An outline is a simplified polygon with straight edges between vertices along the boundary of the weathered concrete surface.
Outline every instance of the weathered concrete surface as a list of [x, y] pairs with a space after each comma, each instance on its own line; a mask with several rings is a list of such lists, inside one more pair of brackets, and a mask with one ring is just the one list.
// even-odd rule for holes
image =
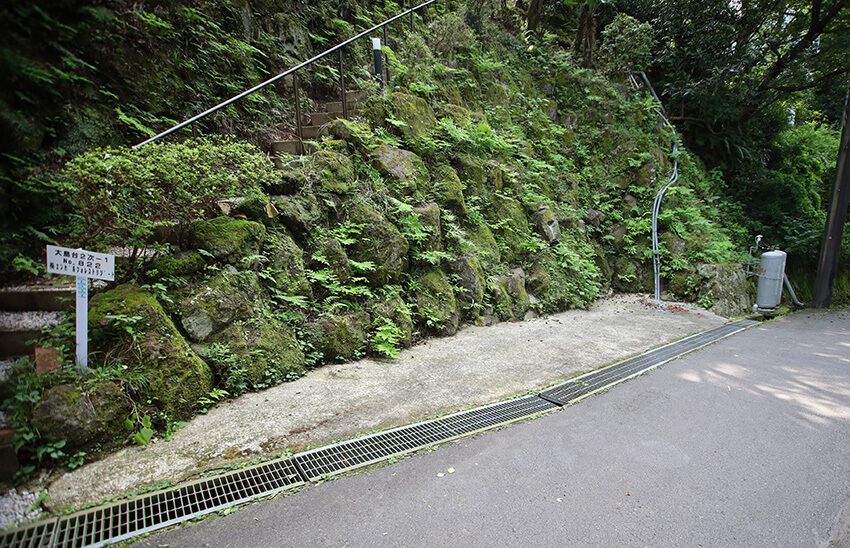
[[536, 390], [693, 333], [717, 327], [728, 320], [691, 305], [663, 303], [664, 310], [652, 305], [644, 295], [621, 295], [598, 301], [588, 310], [575, 310], [532, 321], [463, 328], [454, 337], [432, 340], [403, 352], [397, 360], [368, 360], [328, 366], [313, 371], [301, 379], [219, 405], [176, 433], [171, 442], [157, 440], [147, 447], [131, 447], [59, 478], [49, 488], [53, 508], [78, 506], [130, 493], [158, 482], [183, 480], [232, 462], [319, 446], [374, 430], [398, 426]]

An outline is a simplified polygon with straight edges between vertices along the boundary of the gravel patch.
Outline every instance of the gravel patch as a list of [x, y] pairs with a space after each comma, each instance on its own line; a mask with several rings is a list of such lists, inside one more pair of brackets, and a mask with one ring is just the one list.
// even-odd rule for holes
[[38, 519], [43, 512], [40, 508], [32, 509], [38, 499], [38, 495], [24, 490], [18, 491], [14, 487], [0, 497], [0, 530], [2, 530], [16, 526], [32, 520]]
[[51, 327], [59, 324], [65, 317], [65, 312], [45, 311], [38, 311], [16, 312], [0, 311], [0, 330], [5, 331], [27, 331], [40, 330], [46, 327]]

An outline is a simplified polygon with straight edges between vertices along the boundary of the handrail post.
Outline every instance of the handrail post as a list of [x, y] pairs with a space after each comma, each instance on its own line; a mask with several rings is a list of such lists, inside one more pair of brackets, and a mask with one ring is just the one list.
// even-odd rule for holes
[[197, 132], [196, 127], [194, 121], [191, 125], [193, 137], [193, 140], [197, 140]]
[[[384, 65], [386, 73], [386, 83], [389, 84], [390, 78], [390, 73], [388, 59], [385, 53], [383, 56]], [[383, 28], [383, 34], [384, 46], [388, 46], [388, 35], [387, 28], [385, 25]]]
[[344, 73], [343, 54], [343, 50], [341, 47], [339, 51], [340, 81], [341, 89], [342, 105], [342, 109], [343, 119], [348, 119], [346, 89]]
[[299, 93], [297, 72], [293, 72], [293, 80], [295, 101], [296, 113], [296, 135], [299, 142], [299, 146], [300, 154], [304, 155], [304, 146], [302, 138], [302, 129], [301, 114]]

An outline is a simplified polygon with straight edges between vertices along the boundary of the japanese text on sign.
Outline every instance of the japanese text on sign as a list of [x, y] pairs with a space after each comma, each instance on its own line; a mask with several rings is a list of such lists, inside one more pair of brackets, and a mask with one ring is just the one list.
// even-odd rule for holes
[[106, 280], [110, 281], [114, 280], [115, 256], [78, 249], [73, 249], [47, 245], [47, 272], [56, 274], [71, 275], [85, 278]]

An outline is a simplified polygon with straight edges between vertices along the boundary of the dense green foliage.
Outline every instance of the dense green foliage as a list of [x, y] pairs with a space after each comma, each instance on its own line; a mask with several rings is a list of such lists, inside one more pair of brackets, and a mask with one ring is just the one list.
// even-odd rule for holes
[[[186, 141], [188, 134], [135, 150], [128, 146], [400, 10], [396, 4], [340, 2], [308, 5], [288, 1], [220, 2], [88, 5], [2, 7], [12, 29], [0, 44], [14, 87], [0, 93], [0, 120], [8, 138], [2, 163], [4, 265], [19, 253], [39, 256], [46, 240], [100, 250], [129, 245], [131, 257], [103, 301], [120, 304], [124, 292], [154, 303], [161, 334], [142, 333], [136, 312], [100, 310], [97, 370], [135, 403], [129, 439], [147, 443], [154, 429], [171, 433], [174, 421], [224, 398], [296, 378], [309, 367], [365, 355], [393, 356], [422, 336], [453, 334], [462, 322], [486, 323], [587, 306], [608, 288], [640, 292], [652, 289], [651, 210], [654, 197], [678, 161], [679, 179], [664, 198], [660, 220], [662, 278], [673, 296], [710, 304], [702, 264], [736, 262], [757, 232], [805, 260], [816, 256], [838, 136], [813, 95], [795, 95], [801, 64], [823, 72], [822, 87], [838, 72], [824, 68], [817, 51], [794, 51], [799, 24], [779, 25], [777, 45], [767, 41], [773, 18], [746, 27], [762, 46], [728, 48], [753, 15], [712, 16], [722, 3], [696, 2], [677, 16], [677, 1], [625, 7], [630, 15], [616, 14], [607, 2], [541, 2], [538, 31], [521, 34], [522, 13], [497, 1], [459, 2], [454, 13], [419, 19], [416, 31], [399, 23], [385, 48], [392, 80], [382, 91], [368, 80], [369, 47], [353, 49], [345, 58], [352, 85], [371, 90], [353, 122], [329, 123], [330, 134], [310, 143], [311, 155], [278, 158], [278, 170], [262, 151], [295, 123], [289, 83], [224, 110], [199, 125], [201, 134], [229, 133], [236, 138]], [[34, 463], [56, 447], [33, 431], [27, 414], [55, 382], [88, 383], [70, 373], [35, 381], [24, 362], [15, 377], [13, 412], [27, 444], [46, 448], [24, 456]], [[196, 383], [207, 393], [169, 392], [177, 383], [135, 369], [163, 359], [172, 344], [197, 370]], [[305, 111], [320, 108], [339, 91], [337, 67], [320, 64], [302, 78]], [[626, 78], [635, 69], [648, 69], [677, 128], [661, 124], [655, 98]], [[30, 55], [19, 44], [53, 36]], [[64, 330], [48, 342], [62, 348], [69, 334]], [[127, 370], [138, 383], [115, 379]]]

